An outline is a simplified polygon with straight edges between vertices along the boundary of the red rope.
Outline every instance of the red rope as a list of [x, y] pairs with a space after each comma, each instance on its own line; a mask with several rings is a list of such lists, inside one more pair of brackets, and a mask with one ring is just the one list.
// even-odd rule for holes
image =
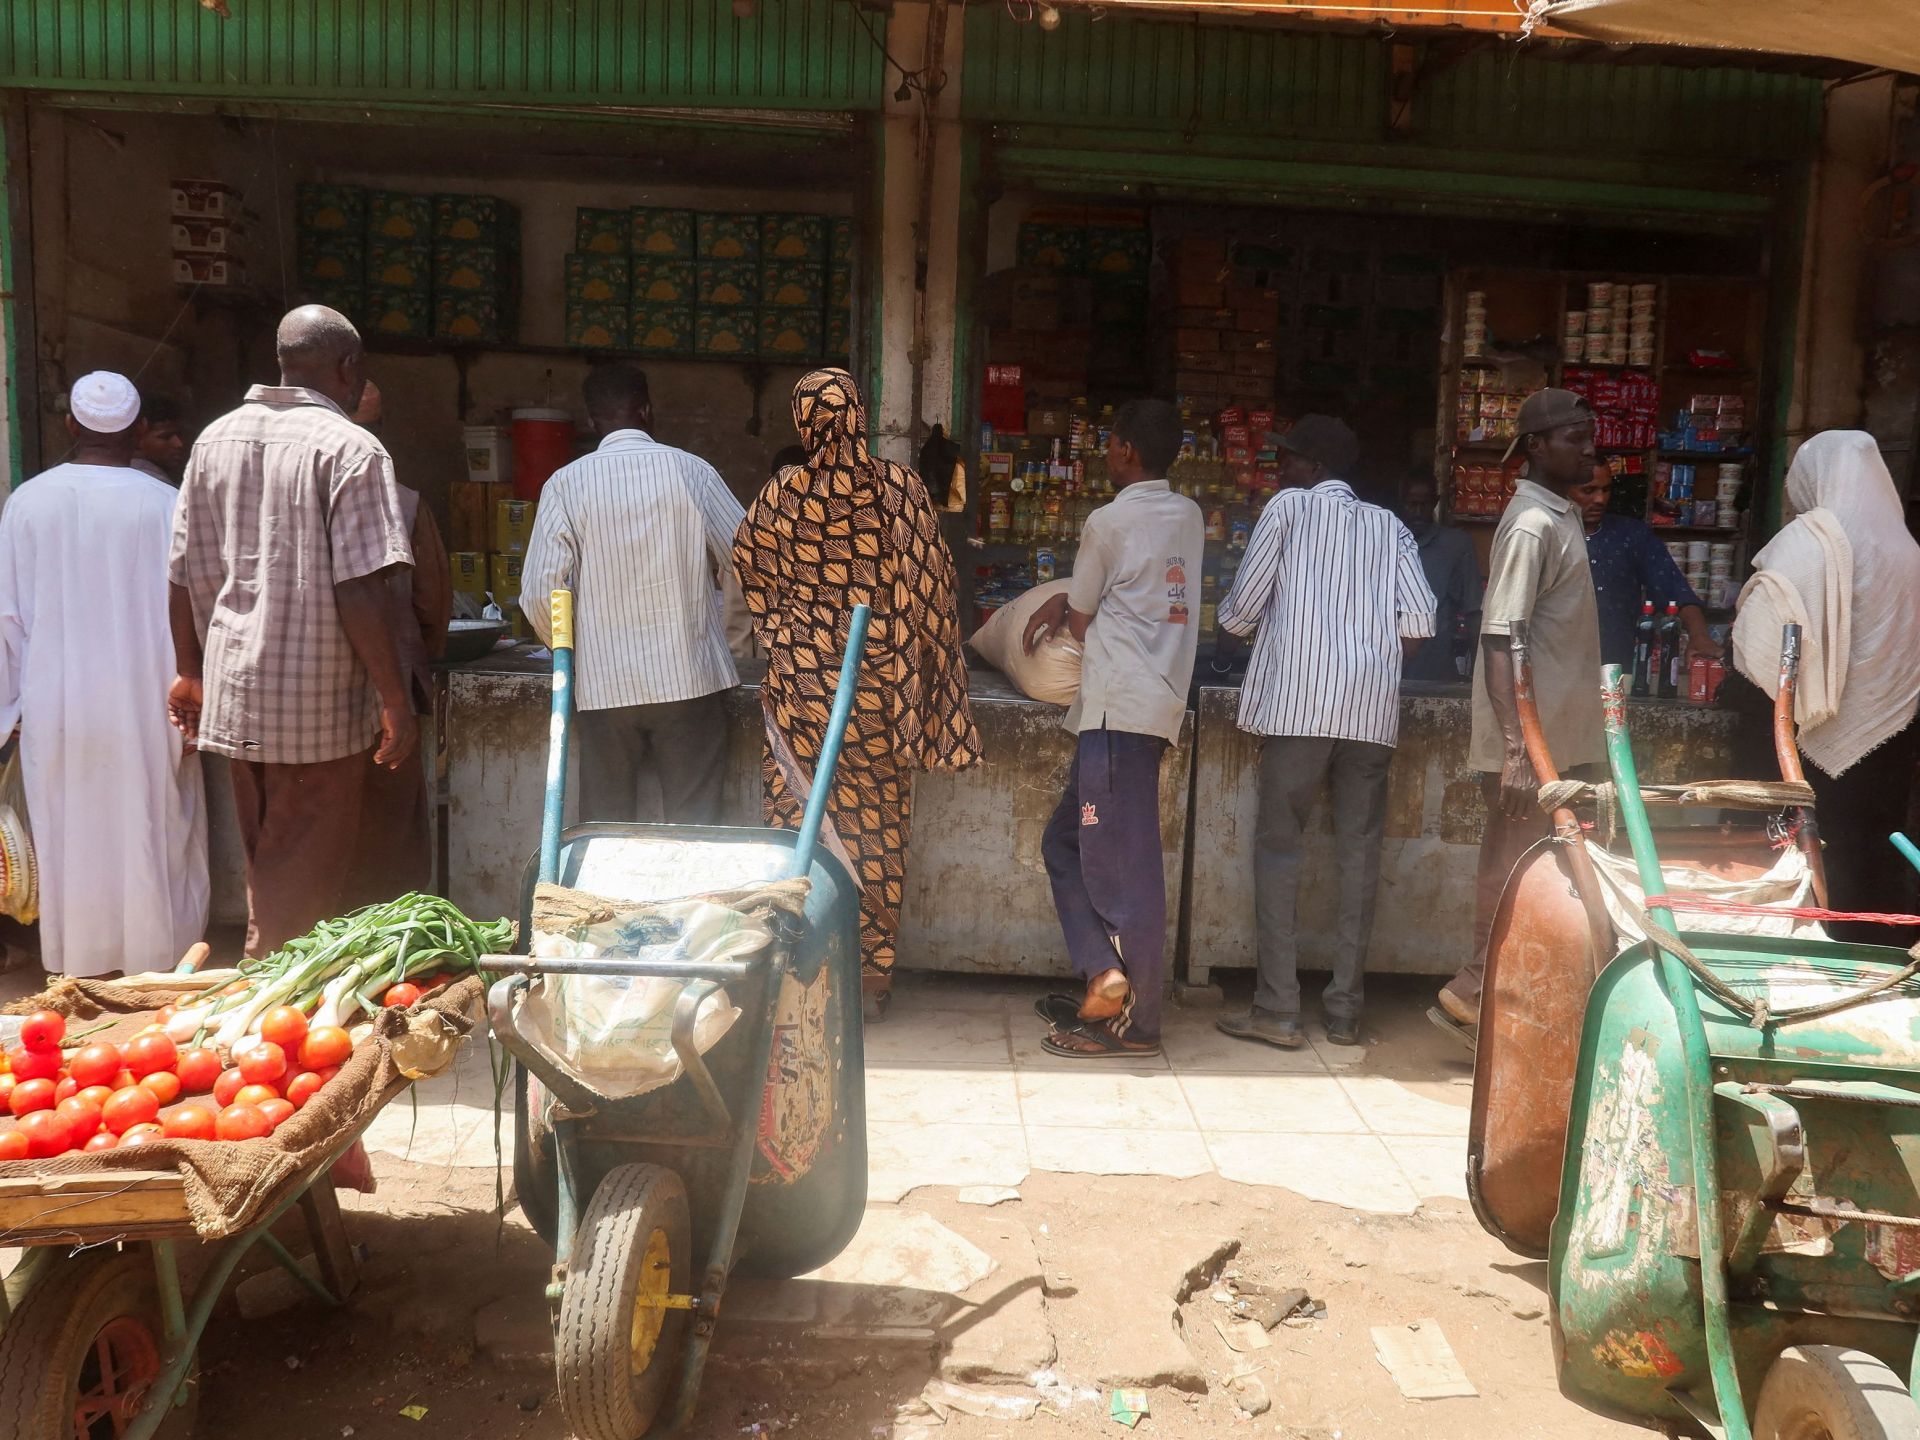
[[1676, 897], [1669, 895], [1648, 895], [1645, 900], [1646, 909], [1664, 908], [1669, 910], [1704, 911], [1753, 916], [1781, 916], [1812, 921], [1840, 921], [1908, 927], [1920, 925], [1920, 915], [1910, 914], [1837, 911], [1818, 907], [1788, 907], [1722, 900], [1703, 897]]

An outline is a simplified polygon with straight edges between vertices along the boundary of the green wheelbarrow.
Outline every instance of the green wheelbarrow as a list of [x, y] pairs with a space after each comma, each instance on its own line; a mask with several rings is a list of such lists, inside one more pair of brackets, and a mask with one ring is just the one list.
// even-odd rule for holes
[[1920, 1295], [1920, 960], [1899, 949], [1796, 938], [1734, 936], [1677, 930], [1662, 874], [1627, 738], [1620, 669], [1608, 666], [1603, 686], [1608, 751], [1618, 802], [1647, 899], [1647, 940], [1622, 952], [1595, 981], [1585, 1016], [1549, 1264], [1556, 1362], [1562, 1391], [1589, 1409], [1678, 1434], [1766, 1440], [1917, 1440], [1920, 1415], [1913, 1390]]
[[[522, 947], [530, 939], [535, 884], [544, 880], [619, 902], [665, 900], [687, 895], [689, 874], [703, 893], [798, 876], [810, 881], [802, 918], [777, 916], [771, 943], [745, 957], [707, 962], [606, 953], [589, 957], [488, 956], [481, 963], [497, 979], [487, 999], [493, 1033], [516, 1060], [514, 1174], [519, 1205], [556, 1254], [547, 1296], [555, 1331], [555, 1368], [562, 1411], [575, 1440], [628, 1440], [680, 1430], [692, 1417], [723, 1297], [734, 1271], [793, 1277], [824, 1265], [850, 1241], [864, 1213], [867, 1174], [857, 886], [837, 859], [816, 847], [867, 629], [867, 607], [855, 609], [828, 734], [800, 830], [591, 823], [562, 831], [571, 669], [570, 603], [556, 593], [554, 714], [541, 851], [528, 867], [521, 918]], [[676, 983], [669, 1042], [680, 1073], [666, 1086], [623, 1098], [601, 1094], [540, 1047], [523, 1024], [523, 1004], [536, 977], [620, 977]], [[702, 1005], [721, 990], [741, 1016], [703, 1053], [695, 1034]]]

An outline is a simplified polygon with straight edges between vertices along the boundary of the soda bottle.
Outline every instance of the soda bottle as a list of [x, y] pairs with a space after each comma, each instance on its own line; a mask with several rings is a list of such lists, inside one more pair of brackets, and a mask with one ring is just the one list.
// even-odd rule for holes
[[1659, 673], [1653, 653], [1657, 644], [1654, 608], [1651, 601], [1645, 601], [1636, 628], [1632, 672], [1631, 693], [1637, 697], [1651, 694], [1651, 679]]
[[1061, 520], [1062, 500], [1059, 484], [1046, 484], [1040, 500], [1040, 518], [1038, 528], [1038, 538], [1050, 543], [1062, 537]]
[[1678, 612], [1678, 602], [1668, 601], [1665, 614], [1659, 620], [1657, 637], [1663, 661], [1658, 680], [1658, 694], [1664, 698], [1676, 698], [1680, 692], [1680, 681], [1685, 665], [1681, 647], [1682, 627]]

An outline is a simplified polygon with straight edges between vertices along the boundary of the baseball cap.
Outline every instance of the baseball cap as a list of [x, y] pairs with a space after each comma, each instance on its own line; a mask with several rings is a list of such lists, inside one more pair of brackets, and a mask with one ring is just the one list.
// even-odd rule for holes
[[1502, 459], [1508, 459], [1520, 448], [1527, 435], [1545, 433], [1594, 418], [1593, 412], [1586, 398], [1571, 391], [1557, 388], [1546, 388], [1529, 395], [1523, 403], [1519, 413], [1515, 434]]
[[1301, 417], [1284, 433], [1277, 437], [1280, 446], [1322, 466], [1332, 475], [1342, 476], [1351, 468], [1358, 456], [1359, 442], [1353, 430], [1339, 418], [1318, 414], [1308, 414]]

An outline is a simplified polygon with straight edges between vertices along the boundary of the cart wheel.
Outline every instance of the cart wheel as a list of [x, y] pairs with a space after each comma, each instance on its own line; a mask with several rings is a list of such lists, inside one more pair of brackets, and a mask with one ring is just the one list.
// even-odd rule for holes
[[1906, 1386], [1885, 1363], [1866, 1353], [1837, 1346], [1809, 1345], [1786, 1349], [1770, 1369], [1761, 1390], [1752, 1429], [1754, 1440], [1920, 1440], [1920, 1414]]
[[[124, 1434], [160, 1371], [165, 1339], [151, 1256], [141, 1250], [92, 1252], [51, 1265], [0, 1330], [0, 1440], [112, 1440]], [[187, 1374], [181, 1403], [173, 1408], [157, 1433], [160, 1440], [182, 1440], [191, 1433], [198, 1395], [198, 1359]]]
[[558, 1391], [563, 1414], [576, 1440], [637, 1440], [646, 1433], [671, 1388], [685, 1342], [689, 1312], [663, 1307], [667, 1295], [689, 1293], [691, 1236], [685, 1187], [676, 1172], [650, 1164], [627, 1164], [613, 1168], [600, 1183], [579, 1222], [564, 1287], [555, 1345]]
[[515, 1118], [513, 1146], [513, 1176], [516, 1199], [529, 1224], [551, 1249], [555, 1244], [557, 1229], [557, 1174], [551, 1128], [546, 1121], [547, 1091], [522, 1065], [515, 1063]]

